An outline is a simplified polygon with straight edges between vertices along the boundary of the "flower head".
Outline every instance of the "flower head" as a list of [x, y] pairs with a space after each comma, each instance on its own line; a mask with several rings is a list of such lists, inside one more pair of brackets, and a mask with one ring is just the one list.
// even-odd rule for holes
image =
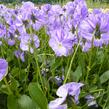
[[50, 37], [49, 44], [51, 48], [52, 48], [57, 56], [65, 56], [69, 55], [72, 51], [72, 47], [73, 47], [75, 41], [75, 37], [71, 32], [62, 30], [62, 29], [58, 30], [57, 30], [52, 33]]
[[[80, 88], [85, 84], [80, 83], [73, 82], [69, 83], [63, 85], [58, 88], [57, 93], [56, 91], [57, 96], [58, 96], [60, 97], [54, 100], [49, 103], [49, 109], [61, 109], [59, 108], [58, 107], [62, 106], [62, 105], [65, 101], [68, 95], [73, 96], [74, 96], [75, 103], [76, 103], [80, 102], [78, 101], [78, 97], [80, 93]], [[66, 106], [66, 108], [61, 108], [63, 109], [67, 109], [66, 103], [64, 106]]]
[[31, 37], [29, 34], [25, 34], [20, 37], [21, 38], [20, 47], [23, 51], [30, 51], [32, 54], [33, 52], [32, 44], [33, 45], [37, 48], [39, 47], [39, 44], [40, 42], [37, 35], [31, 34]]
[[22, 62], [25, 62], [24, 52], [19, 51], [21, 50], [17, 50], [13, 53], [15, 54], [16, 58], [20, 58]]
[[109, 15], [107, 14], [102, 13], [96, 10], [97, 11], [95, 11], [92, 13], [81, 22], [79, 28], [79, 33], [80, 37], [82, 37], [84, 41], [85, 41], [92, 44], [96, 47], [100, 47], [107, 42], [109, 42], [109, 28], [108, 30], [109, 26], [109, 22], [108, 24], [109, 20]]
[[4, 76], [6, 76], [8, 68], [8, 62], [4, 59], [0, 59], [0, 82], [2, 80]]
[[0, 38], [4, 36], [6, 33], [6, 29], [4, 25], [2, 24], [0, 24]]

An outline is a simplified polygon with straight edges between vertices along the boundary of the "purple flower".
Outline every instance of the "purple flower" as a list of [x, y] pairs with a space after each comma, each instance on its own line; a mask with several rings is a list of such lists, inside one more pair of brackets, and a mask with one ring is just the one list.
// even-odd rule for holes
[[52, 5], [52, 6], [48, 14], [51, 16], [51, 15], [56, 16], [60, 15], [60, 13], [61, 15], [63, 11], [61, 6], [59, 5]]
[[[62, 104], [66, 99], [65, 96], [64, 98], [58, 98], [54, 100], [49, 103], [49, 109], [59, 109], [59, 107], [62, 107], [61, 103]], [[63, 107], [66, 107], [65, 109], [67, 109], [67, 105], [67, 103], [66, 105], [65, 103]], [[63, 108], [61, 108], [63, 109], [65, 108]]]
[[38, 49], [40, 41], [39, 40], [37, 35], [32, 34], [31, 37], [29, 34], [25, 34], [20, 37], [21, 38], [20, 47], [23, 51], [31, 51], [29, 52], [33, 53], [33, 50], [32, 45], [34, 45], [36, 49], [37, 47]]
[[4, 59], [0, 59], [0, 82], [3, 78], [4, 77], [7, 75], [8, 69], [8, 62]]
[[8, 45], [12, 46], [15, 45], [15, 40], [13, 39], [9, 39], [8, 41]]
[[0, 38], [4, 36], [6, 33], [6, 29], [4, 25], [2, 24], [0, 24]]
[[87, 17], [88, 13], [88, 11], [87, 6], [85, 0], [75, 0], [74, 2], [76, 6], [73, 16], [74, 21], [73, 22], [74, 27], [77, 27], [82, 20]]
[[86, 43], [82, 45], [82, 50], [83, 52], [87, 52], [91, 47], [92, 46], [90, 42], [86, 41], [88, 42], [84, 42]]
[[71, 15], [71, 17], [74, 13], [76, 6], [74, 2], [68, 2], [63, 8], [63, 10], [65, 10], [67, 14], [67, 15]]
[[57, 56], [66, 56], [70, 54], [71, 54], [72, 50], [72, 48], [74, 44], [75, 37], [74, 36], [71, 32], [62, 30], [61, 29], [59, 30], [53, 31], [51, 34], [49, 42], [49, 45], [53, 50]]
[[38, 36], [37, 35], [33, 35], [33, 39], [32, 39], [36, 48], [38, 48], [40, 46], [40, 42]]
[[41, 6], [41, 10], [45, 13], [48, 13], [48, 10], [49, 12], [52, 7], [52, 5], [48, 4], [43, 5]]
[[20, 10], [22, 12], [20, 13], [19, 13], [23, 21], [24, 19], [24, 21], [27, 20], [31, 19], [32, 11], [34, 8], [35, 8], [33, 3], [31, 2], [24, 2], [21, 4], [23, 4]]
[[94, 96], [90, 95], [88, 95], [84, 98], [87, 100], [88, 107], [94, 107], [98, 108], [98, 105]]
[[109, 42], [109, 22], [108, 24], [109, 20], [109, 15], [105, 14], [98, 12], [100, 13], [96, 12], [98, 13], [93, 13], [91, 14], [80, 23], [79, 30], [79, 36], [83, 38], [83, 39], [87, 44], [87, 42], [92, 44], [92, 42], [94, 46], [99, 47], [100, 47], [107, 42]]
[[20, 58], [22, 62], [25, 62], [25, 56], [24, 58], [25, 55], [23, 51], [20, 55]]
[[7, 10], [6, 6], [5, 6], [2, 4], [0, 4], [0, 17], [3, 17], [5, 14]]
[[38, 31], [42, 26], [43, 26], [41, 22], [37, 21], [34, 21], [36, 22], [32, 25], [34, 30]]
[[56, 94], [60, 97], [67, 97], [67, 95], [74, 96], [74, 99], [76, 103], [80, 102], [78, 101], [78, 97], [80, 92], [80, 87], [81, 87], [85, 84], [72, 82], [70, 83], [68, 83], [60, 87], [58, 88], [60, 89], [58, 89]]
[[[34, 4], [32, 2], [28, 1], [29, 2], [22, 2], [22, 4], [23, 4], [21, 8], [23, 9], [28, 12], [32, 12], [30, 11], [34, 8]], [[25, 9], [26, 9], [27, 10], [25, 10]]]
[[24, 52], [22, 52], [19, 50], [15, 51], [14, 53], [16, 57], [16, 58], [20, 58], [22, 62], [25, 62]]
[[[58, 96], [60, 97], [54, 100], [49, 103], [49, 108], [52, 109], [58, 109], [58, 107], [64, 103], [68, 95], [73, 96], [74, 96], [75, 103], [79, 103], [78, 98], [78, 97], [80, 93], [80, 88], [85, 84], [72, 82], [70, 83], [68, 83], [63, 85], [58, 88], [57, 93], [56, 91], [57, 96]], [[65, 109], [67, 109], [66, 107]]]
[[21, 36], [20, 48], [24, 51], [29, 51], [30, 43], [30, 36], [27, 34], [23, 34], [25, 35]]
[[74, 27], [77, 28], [80, 22], [88, 15], [88, 11], [87, 6], [85, 0], [76, 0], [73, 2], [68, 2], [63, 8], [64, 11], [67, 16], [70, 20], [70, 24]]
[[62, 85], [63, 79], [63, 78], [59, 76], [55, 76], [55, 81], [58, 86]]

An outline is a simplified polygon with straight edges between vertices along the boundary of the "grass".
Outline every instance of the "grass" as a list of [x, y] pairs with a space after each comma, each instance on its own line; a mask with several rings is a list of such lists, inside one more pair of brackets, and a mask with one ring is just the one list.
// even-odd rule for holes
[[100, 3], [102, 2], [94, 2], [91, 0], [87, 0], [88, 9], [89, 8], [109, 8], [109, 3], [104, 2]]

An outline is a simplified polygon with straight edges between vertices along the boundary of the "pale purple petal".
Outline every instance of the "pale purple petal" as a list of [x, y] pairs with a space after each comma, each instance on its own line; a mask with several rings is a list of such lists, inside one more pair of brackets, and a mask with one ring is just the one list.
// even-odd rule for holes
[[4, 76], [6, 76], [8, 68], [8, 62], [4, 59], [0, 59], [0, 82], [2, 80]]
[[49, 105], [49, 109], [59, 109], [57, 107], [61, 105], [66, 99], [66, 97], [64, 98], [58, 98], [52, 101], [50, 101]]
[[53, 107], [48, 109], [68, 109], [67, 108], [67, 104], [62, 104], [64, 105], [59, 105], [58, 107], [54, 107], [54, 108]]
[[25, 56], [23, 51], [20, 55], [20, 58], [22, 62], [25, 62], [25, 57], [23, 56]]
[[12, 46], [15, 45], [15, 40], [13, 39], [9, 39], [8, 41], [8, 45]]
[[68, 90], [63, 86], [62, 86], [58, 88], [57, 93], [56, 91], [57, 96], [62, 97], [67, 97], [68, 93]]

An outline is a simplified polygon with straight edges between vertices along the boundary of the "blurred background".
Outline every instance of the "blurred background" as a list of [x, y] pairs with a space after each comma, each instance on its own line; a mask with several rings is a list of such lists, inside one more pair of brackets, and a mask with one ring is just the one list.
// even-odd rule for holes
[[16, 3], [24, 1], [27, 2], [25, 1], [30, 1], [36, 3], [55, 3], [62, 2], [60, 3], [70, 1], [68, 0], [0, 0], [0, 2], [5, 3], [15, 3], [16, 1]]
[[[24, 2], [28, 1], [35, 2], [33, 3], [40, 4], [49, 3], [54, 4], [59, 3], [60, 4], [64, 4], [69, 1], [74, 1], [72, 0], [0, 0], [0, 3], [4, 3], [5, 4], [9, 3], [14, 4], [21, 3], [22, 1], [26, 1]], [[89, 8], [109, 8], [109, 0], [86, 0], [87, 3]]]

